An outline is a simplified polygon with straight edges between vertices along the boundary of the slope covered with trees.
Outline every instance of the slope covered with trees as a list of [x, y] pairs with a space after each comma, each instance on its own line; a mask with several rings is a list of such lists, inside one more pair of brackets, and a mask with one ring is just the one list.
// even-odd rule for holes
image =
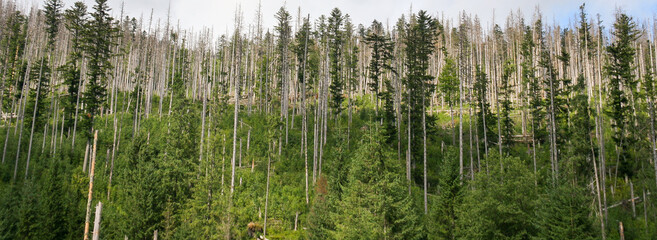
[[[135, 19], [107, 6], [107, 0], [65, 6], [61, 0], [46, 0], [41, 8], [26, 9], [16, 2], [0, 0], [0, 149], [0, 239], [250, 239], [262, 236], [271, 239], [648, 239], [657, 238], [657, 145], [654, 72], [657, 67], [657, 22], [636, 19], [619, 9], [612, 24], [590, 18], [585, 5], [571, 11], [578, 16], [570, 26], [548, 25], [540, 12], [510, 14], [503, 25], [481, 25], [481, 19], [464, 13], [454, 20], [436, 18], [430, 9], [401, 16], [392, 25], [380, 20], [364, 25], [354, 23], [348, 14], [336, 8], [314, 17], [282, 7], [272, 16], [264, 16], [258, 8], [254, 24], [244, 24], [242, 10], [236, 9], [233, 32], [218, 34], [206, 28], [195, 32], [179, 28], [169, 19]], [[263, 18], [276, 19], [272, 29], [263, 26]]]

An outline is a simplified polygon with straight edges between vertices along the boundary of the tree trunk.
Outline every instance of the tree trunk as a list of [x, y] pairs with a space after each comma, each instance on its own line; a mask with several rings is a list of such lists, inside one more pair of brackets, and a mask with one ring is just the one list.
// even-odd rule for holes
[[85, 222], [84, 233], [84, 240], [88, 240], [89, 224], [91, 209], [92, 197], [94, 178], [94, 174], [96, 155], [97, 141], [97, 137], [98, 131], [96, 130], [94, 134], [93, 150], [92, 152], [91, 161], [91, 165], [90, 167], [91, 171], [89, 181], [88, 199], [87, 203], [86, 212]]
[[[37, 91], [36, 95], [34, 108], [33, 110], [32, 117], [31, 130], [29, 143], [28, 148], [28, 153], [27, 157], [25, 175], [25, 179], [27, 179], [29, 170], [29, 166], [31, 154], [33, 136], [35, 127], [36, 118], [38, 103], [40, 95], [40, 91], [43, 66], [44, 58], [42, 58], [40, 66], [38, 83], [37, 84]], [[45, 133], [43, 137], [45, 141]], [[45, 126], [44, 129], [46, 129]]]
[[426, 121], [425, 100], [425, 95], [423, 92], [422, 99], [422, 103], [423, 107], [422, 112], [423, 137], [423, 173], [424, 203], [424, 215], [428, 214], [427, 188], [427, 145], [426, 140], [427, 142], [426, 133]]
[[93, 240], [99, 240], [100, 229], [100, 225], [102, 208], [102, 202], [99, 201], [97, 204], [95, 213], [94, 224], [92, 239]]
[[409, 197], [411, 194], [411, 153], [412, 155], [411, 148], [411, 120], [410, 111], [410, 107], [409, 105], [407, 112], [407, 116], [408, 120], [407, 125], [408, 136], [407, 147], [406, 171], [408, 185]]
[[[268, 206], [269, 186], [270, 175], [271, 161], [271, 156], [268, 157], [267, 174], [266, 190], [265, 209], [264, 224], [263, 231], [263, 235], [265, 238], [266, 240], [267, 226], [267, 222]], [[274, 142], [274, 150], [276, 144]]]
[[462, 80], [460, 80], [459, 87], [459, 179], [462, 184], [463, 180], [463, 172], [464, 168], [463, 157], [463, 107], [463, 84]]

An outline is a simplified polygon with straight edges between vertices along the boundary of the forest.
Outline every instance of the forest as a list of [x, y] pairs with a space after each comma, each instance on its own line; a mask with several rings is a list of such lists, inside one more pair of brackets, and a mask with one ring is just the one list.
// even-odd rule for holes
[[[47, 0], [30, 7], [12, 0], [0, 0], [0, 149], [0, 239], [508, 239], [657, 239], [657, 149], [656, 114], [657, 22], [637, 18], [617, 9], [612, 22], [602, 22], [599, 14], [589, 13], [585, 3], [577, 9], [563, 9], [573, 13], [569, 25], [550, 24], [539, 8], [534, 12], [509, 12], [499, 25], [462, 11], [456, 20], [433, 14], [440, 9], [413, 10], [390, 21], [376, 20], [366, 25], [353, 23], [349, 14], [335, 8], [318, 17], [304, 14], [301, 8], [280, 7], [273, 16], [263, 16], [262, 9], [235, 9], [233, 30], [220, 34], [207, 27], [196, 31], [181, 28], [178, 20], [126, 16], [123, 9], [110, 9], [107, 0], [65, 6], [62, 0]], [[275, 27], [268, 29], [262, 19], [275, 19]], [[255, 14], [255, 22], [244, 22], [244, 14]]]

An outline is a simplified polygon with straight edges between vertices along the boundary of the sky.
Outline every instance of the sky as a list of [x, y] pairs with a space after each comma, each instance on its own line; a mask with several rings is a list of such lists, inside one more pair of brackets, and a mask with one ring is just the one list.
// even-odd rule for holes
[[[198, 31], [204, 28], [211, 29], [216, 36], [233, 30], [236, 8], [241, 7], [244, 26], [255, 25], [256, 13], [260, 1], [262, 5], [263, 28], [272, 30], [276, 21], [274, 14], [284, 5], [293, 17], [293, 26], [295, 26], [299, 7], [303, 18], [309, 14], [312, 20], [322, 15], [329, 15], [332, 8], [337, 7], [345, 14], [349, 14], [355, 25], [362, 24], [368, 27], [374, 19], [384, 23], [388, 22], [392, 26], [402, 14], [408, 14], [412, 7], [412, 11], [424, 10], [437, 18], [457, 19], [460, 11], [479, 17], [485, 29], [495, 18], [495, 23], [502, 25], [510, 12], [520, 10], [526, 19], [531, 19], [537, 6], [541, 9], [545, 22], [551, 24], [556, 23], [562, 26], [566, 26], [575, 21], [581, 4], [585, 2], [589, 18], [595, 18], [599, 13], [604, 25], [609, 26], [613, 23], [615, 10], [621, 9], [642, 23], [646, 21], [652, 23], [653, 18], [657, 16], [657, 1], [653, 0], [535, 0], [415, 0], [409, 1], [389, 0], [109, 0], [109, 4], [115, 17], [119, 17], [122, 3], [126, 14], [139, 19], [142, 15], [146, 25], [152, 10], [154, 19], [160, 19], [164, 24], [170, 5], [170, 16], [174, 25], [179, 22], [181, 28]], [[24, 0], [27, 5], [35, 4], [42, 5], [43, 0]], [[78, 0], [64, 0], [66, 9]], [[95, 0], [80, 0], [86, 3], [90, 10]]]

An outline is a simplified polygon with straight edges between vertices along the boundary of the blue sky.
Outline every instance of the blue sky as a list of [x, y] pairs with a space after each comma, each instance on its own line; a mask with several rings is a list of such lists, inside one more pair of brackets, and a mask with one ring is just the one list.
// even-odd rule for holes
[[[511, 11], [516, 12], [520, 10], [526, 19], [531, 19], [538, 5], [541, 10], [545, 21], [550, 24], [556, 22], [564, 27], [575, 19], [579, 6], [585, 1], [590, 18], [595, 18], [599, 13], [605, 25], [610, 26], [613, 21], [613, 13], [619, 8], [631, 15], [641, 23], [645, 21], [651, 23], [657, 12], [657, 1], [643, 0], [590, 0], [586, 1], [558, 0], [547, 1], [533, 0], [416, 0], [409, 1], [383, 0], [262, 0], [262, 13], [265, 28], [272, 28], [275, 22], [274, 14], [282, 6], [286, 6], [296, 21], [297, 11], [300, 6], [302, 17], [310, 14], [313, 20], [323, 14], [328, 15], [333, 7], [337, 7], [351, 16], [353, 22], [357, 24], [361, 23], [367, 26], [375, 19], [385, 23], [389, 20], [391, 25], [403, 14], [407, 14], [411, 8], [415, 11], [422, 9], [435, 16], [456, 19], [460, 11], [479, 16], [484, 27], [490, 24], [495, 14], [495, 22], [502, 25]], [[159, 18], [165, 21], [169, 4], [171, 8], [171, 15], [174, 22], [179, 20], [182, 28], [198, 30], [204, 27], [212, 28], [215, 35], [224, 33], [232, 30], [235, 9], [240, 6], [242, 10], [245, 25], [254, 24], [256, 12], [259, 0], [124, 0], [126, 13], [139, 19], [142, 13], [146, 21], [152, 10], [155, 18]], [[115, 16], [119, 16], [122, 0], [109, 0], [109, 5], [113, 8]], [[28, 4], [42, 4], [42, 1], [26, 0]], [[94, 0], [81, 0], [89, 6], [93, 5]], [[77, 0], [64, 0], [67, 7]]]

